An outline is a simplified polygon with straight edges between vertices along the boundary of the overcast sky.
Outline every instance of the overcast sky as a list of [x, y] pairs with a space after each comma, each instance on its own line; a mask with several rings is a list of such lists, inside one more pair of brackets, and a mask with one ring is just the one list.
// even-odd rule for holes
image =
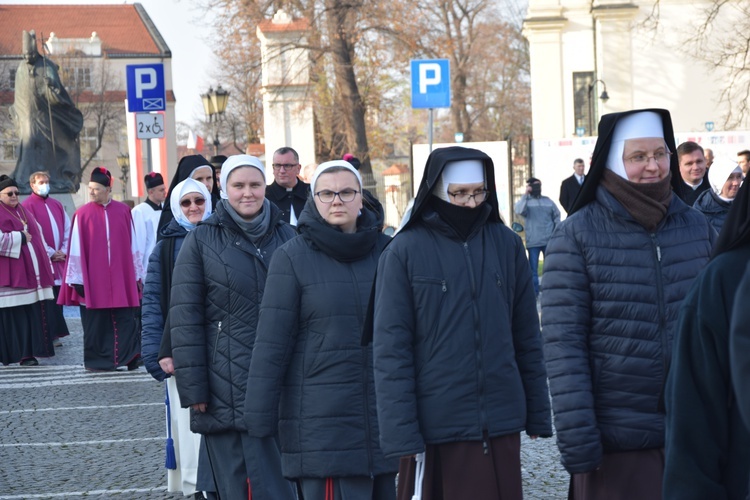
[[[199, 95], [207, 90], [209, 86], [217, 86], [212, 77], [214, 73], [214, 56], [207, 42], [211, 27], [203, 12], [197, 10], [193, 0], [139, 0], [146, 10], [172, 52], [172, 65], [173, 89], [177, 99], [176, 110], [176, 120], [190, 124], [197, 124], [204, 114]], [[128, 4], [137, 3], [131, 0], [126, 1], [104, 0], [0, 0], [2, 4]]]

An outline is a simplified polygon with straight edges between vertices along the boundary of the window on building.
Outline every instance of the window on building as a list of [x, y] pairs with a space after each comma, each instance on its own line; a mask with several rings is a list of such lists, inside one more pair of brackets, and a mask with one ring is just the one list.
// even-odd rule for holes
[[16, 146], [14, 142], [8, 141], [2, 141], [0, 149], [0, 153], [2, 156], [2, 160], [9, 161], [16, 160]]
[[[88, 159], [96, 149], [97, 145], [97, 127], [84, 127], [81, 131], [79, 137], [81, 157], [83, 159]], [[101, 148], [94, 157], [96, 159], [100, 159], [101, 155]]]
[[580, 136], [591, 136], [595, 134], [597, 123], [596, 116], [598, 116], [597, 111], [597, 106], [596, 89], [592, 87], [594, 80], [594, 72], [573, 72], [574, 107], [575, 127], [576, 134]]
[[15, 88], [15, 83], [16, 71], [18, 71], [14, 68], [9, 69], [9, 80], [8, 78], [9, 84], [9, 89], [11, 89], [11, 90]]
[[87, 89], [91, 89], [91, 68], [87, 67], [70, 67], [62, 69], [62, 77], [65, 87], [82, 90]]

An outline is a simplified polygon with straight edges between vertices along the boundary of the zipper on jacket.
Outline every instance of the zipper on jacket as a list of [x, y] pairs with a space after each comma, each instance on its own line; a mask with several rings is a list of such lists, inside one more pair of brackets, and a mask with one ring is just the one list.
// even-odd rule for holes
[[661, 256], [660, 245], [654, 232], [650, 234], [655, 249], [656, 259], [657, 302], [659, 318], [658, 327], [661, 344], [661, 354], [663, 371], [657, 409], [657, 411], [662, 412], [664, 408], [664, 392], [668, 367], [668, 361], [667, 356], [668, 348], [668, 344], [666, 324], [666, 305], [664, 295], [662, 276]]
[[485, 400], [485, 381], [483, 363], [481, 348], [480, 319], [480, 314], [477, 303], [477, 286], [473, 269], [471, 257], [467, 240], [462, 244], [466, 261], [471, 287], [471, 292], [472, 308], [474, 319], [474, 333], [475, 355], [477, 366], [477, 380], [480, 411], [480, 425], [482, 434], [488, 430]]
[[223, 322], [219, 321], [217, 327], [217, 334], [214, 347], [212, 358], [212, 363], [216, 362], [215, 361], [215, 357], [217, 350], [220, 336], [221, 332], [222, 323]]
[[[373, 454], [370, 439], [370, 427], [369, 402], [368, 375], [371, 370], [369, 366], [368, 351], [368, 346], [361, 346], [360, 350], [363, 368], [362, 373], [362, 382], [364, 402], [365, 434], [365, 442], [367, 451], [368, 463], [368, 470], [372, 480], [374, 477]], [[364, 324], [365, 316], [360, 298], [358, 282], [356, 274], [351, 264], [348, 265], [352, 279], [356, 301], [357, 309], [357, 315], [360, 326]]]

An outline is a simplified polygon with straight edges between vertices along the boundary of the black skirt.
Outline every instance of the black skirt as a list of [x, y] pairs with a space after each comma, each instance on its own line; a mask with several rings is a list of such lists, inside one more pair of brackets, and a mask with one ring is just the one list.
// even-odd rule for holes
[[86, 369], [97, 371], [110, 371], [122, 366], [126, 366], [140, 356], [140, 329], [137, 317], [137, 308], [88, 309], [81, 305], [81, 315], [84, 337], [84, 365]]
[[43, 301], [31, 304], [6, 308], [0, 308], [0, 360], [3, 365], [18, 363], [22, 360], [34, 357], [49, 357], [54, 356], [53, 340], [46, 332], [44, 326]]

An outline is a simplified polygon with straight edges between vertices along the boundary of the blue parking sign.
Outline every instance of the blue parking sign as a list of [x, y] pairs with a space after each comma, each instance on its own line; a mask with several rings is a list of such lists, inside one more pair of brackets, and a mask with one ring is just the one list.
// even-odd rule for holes
[[161, 111], [166, 110], [166, 98], [163, 63], [155, 64], [131, 65], [126, 66], [128, 112]]
[[411, 84], [412, 90], [411, 99], [413, 108], [449, 108], [451, 104], [450, 69], [450, 64], [448, 59], [437, 59], [435, 60], [411, 60]]

